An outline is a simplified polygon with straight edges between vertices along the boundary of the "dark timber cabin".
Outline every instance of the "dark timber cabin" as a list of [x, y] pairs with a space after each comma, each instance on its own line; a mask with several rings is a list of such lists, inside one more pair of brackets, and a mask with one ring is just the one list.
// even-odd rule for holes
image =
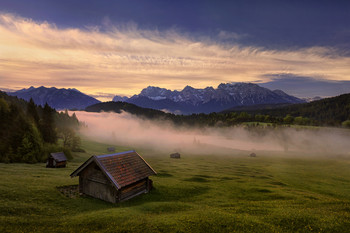
[[62, 152], [58, 152], [56, 153], [50, 153], [47, 160], [46, 167], [51, 168], [61, 168], [66, 167], [67, 161], [67, 159], [64, 153]]
[[127, 151], [125, 152], [95, 156], [91, 157], [70, 175], [72, 178], [79, 175], [79, 192], [102, 200], [114, 203], [127, 200], [143, 193], [147, 193], [152, 187], [152, 180], [149, 179], [149, 176], [157, 174], [146, 161], [135, 151]]
[[170, 158], [180, 158], [180, 154], [178, 153], [172, 153], [171, 155], [170, 153]]

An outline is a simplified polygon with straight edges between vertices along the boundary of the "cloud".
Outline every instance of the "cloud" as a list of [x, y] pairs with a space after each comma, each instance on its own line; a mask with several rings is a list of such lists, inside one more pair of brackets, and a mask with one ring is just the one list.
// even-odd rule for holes
[[[138, 93], [143, 88], [149, 85], [155, 85], [172, 89], [181, 89], [188, 84], [198, 88], [209, 86], [216, 86], [222, 82], [248, 82], [263, 78], [268, 81], [270, 77], [262, 75], [267, 74], [292, 73], [300, 76], [315, 77], [336, 80], [349, 80], [350, 62], [350, 57], [339, 56], [337, 52], [329, 48], [321, 47], [314, 47], [292, 51], [280, 50], [267, 50], [257, 47], [249, 47], [236, 44], [222, 43], [217, 40], [206, 38], [197, 39], [189, 34], [181, 33], [173, 29], [164, 31], [139, 29], [135, 24], [118, 26], [107, 23], [101, 26], [83, 28], [59, 28], [55, 24], [47, 22], [40, 22], [3, 12], [0, 16], [0, 74], [2, 88], [38, 86], [74, 87], [86, 93], [96, 95], [100, 92], [127, 95]], [[237, 33], [222, 32], [220, 37], [239, 38]]]
[[233, 32], [232, 32], [221, 30], [218, 34], [218, 38], [225, 41], [226, 40], [230, 40], [237, 41], [243, 38], [249, 36], [245, 34], [245, 35], [240, 34]]
[[281, 89], [285, 91], [289, 94], [299, 97], [316, 97], [314, 96], [327, 97], [334, 96], [346, 93], [350, 93], [350, 80], [346, 81], [337, 81], [322, 79], [317, 79], [310, 77], [297, 76], [292, 74], [271, 74], [273, 75], [266, 74], [265, 77], [271, 78], [271, 81], [264, 83], [260, 83], [261, 86], [271, 89]]
[[92, 97], [97, 98], [102, 98], [112, 100], [113, 98], [114, 96], [115, 98], [115, 94], [105, 93], [101, 92], [97, 92], [96, 94], [91, 95]]

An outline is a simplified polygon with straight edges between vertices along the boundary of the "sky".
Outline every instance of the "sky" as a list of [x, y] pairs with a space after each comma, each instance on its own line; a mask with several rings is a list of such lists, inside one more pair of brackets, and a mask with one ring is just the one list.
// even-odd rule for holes
[[174, 90], [181, 90], [187, 85], [197, 88], [216, 87], [221, 83], [236, 82], [253, 82], [269, 88], [280, 89], [299, 97], [330, 96], [350, 92], [350, 1], [328, 0], [288, 1], [274, 1], [242, 0], [234, 1], [180, 0], [176, 1], [164, 0], [102, 0], [98, 1], [86, 0], [62, 0], [58, 1], [44, 0], [0, 0], [0, 90], [16, 90], [33, 86], [42, 86], [62, 88], [75, 88], [103, 101], [112, 99], [114, 95], [130, 96], [138, 93], [147, 86], [157, 86]]

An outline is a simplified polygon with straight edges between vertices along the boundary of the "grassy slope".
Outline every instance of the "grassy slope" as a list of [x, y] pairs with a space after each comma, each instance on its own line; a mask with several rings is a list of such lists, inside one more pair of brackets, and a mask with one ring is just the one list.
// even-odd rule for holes
[[[112, 204], [88, 197], [69, 198], [60, 193], [55, 187], [59, 186], [77, 184], [78, 178], [70, 179], [69, 174], [91, 155], [107, 153], [107, 145], [84, 141], [84, 147], [88, 153], [81, 153], [64, 169], [47, 169], [44, 164], [0, 164], [0, 232], [36, 231], [55, 232], [76, 232], [80, 231], [111, 232], [277, 232], [346, 232], [350, 227], [350, 159], [286, 158], [282, 156], [271, 156], [259, 154], [257, 158], [251, 158], [244, 154], [237, 156], [195, 156], [185, 155], [180, 159], [170, 159], [167, 154], [157, 155], [147, 151], [137, 150], [159, 174], [153, 178], [155, 189], [149, 193], [120, 204]], [[120, 151], [128, 148], [116, 147]]]

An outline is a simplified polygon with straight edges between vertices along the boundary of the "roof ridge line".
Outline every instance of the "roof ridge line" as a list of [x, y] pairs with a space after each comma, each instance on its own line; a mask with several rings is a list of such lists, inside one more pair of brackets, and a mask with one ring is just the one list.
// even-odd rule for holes
[[96, 155], [95, 154], [96, 158], [102, 158], [112, 156], [118, 155], [125, 154], [133, 152], [137, 152], [134, 150], [128, 150], [130, 151], [126, 151], [110, 154]]

